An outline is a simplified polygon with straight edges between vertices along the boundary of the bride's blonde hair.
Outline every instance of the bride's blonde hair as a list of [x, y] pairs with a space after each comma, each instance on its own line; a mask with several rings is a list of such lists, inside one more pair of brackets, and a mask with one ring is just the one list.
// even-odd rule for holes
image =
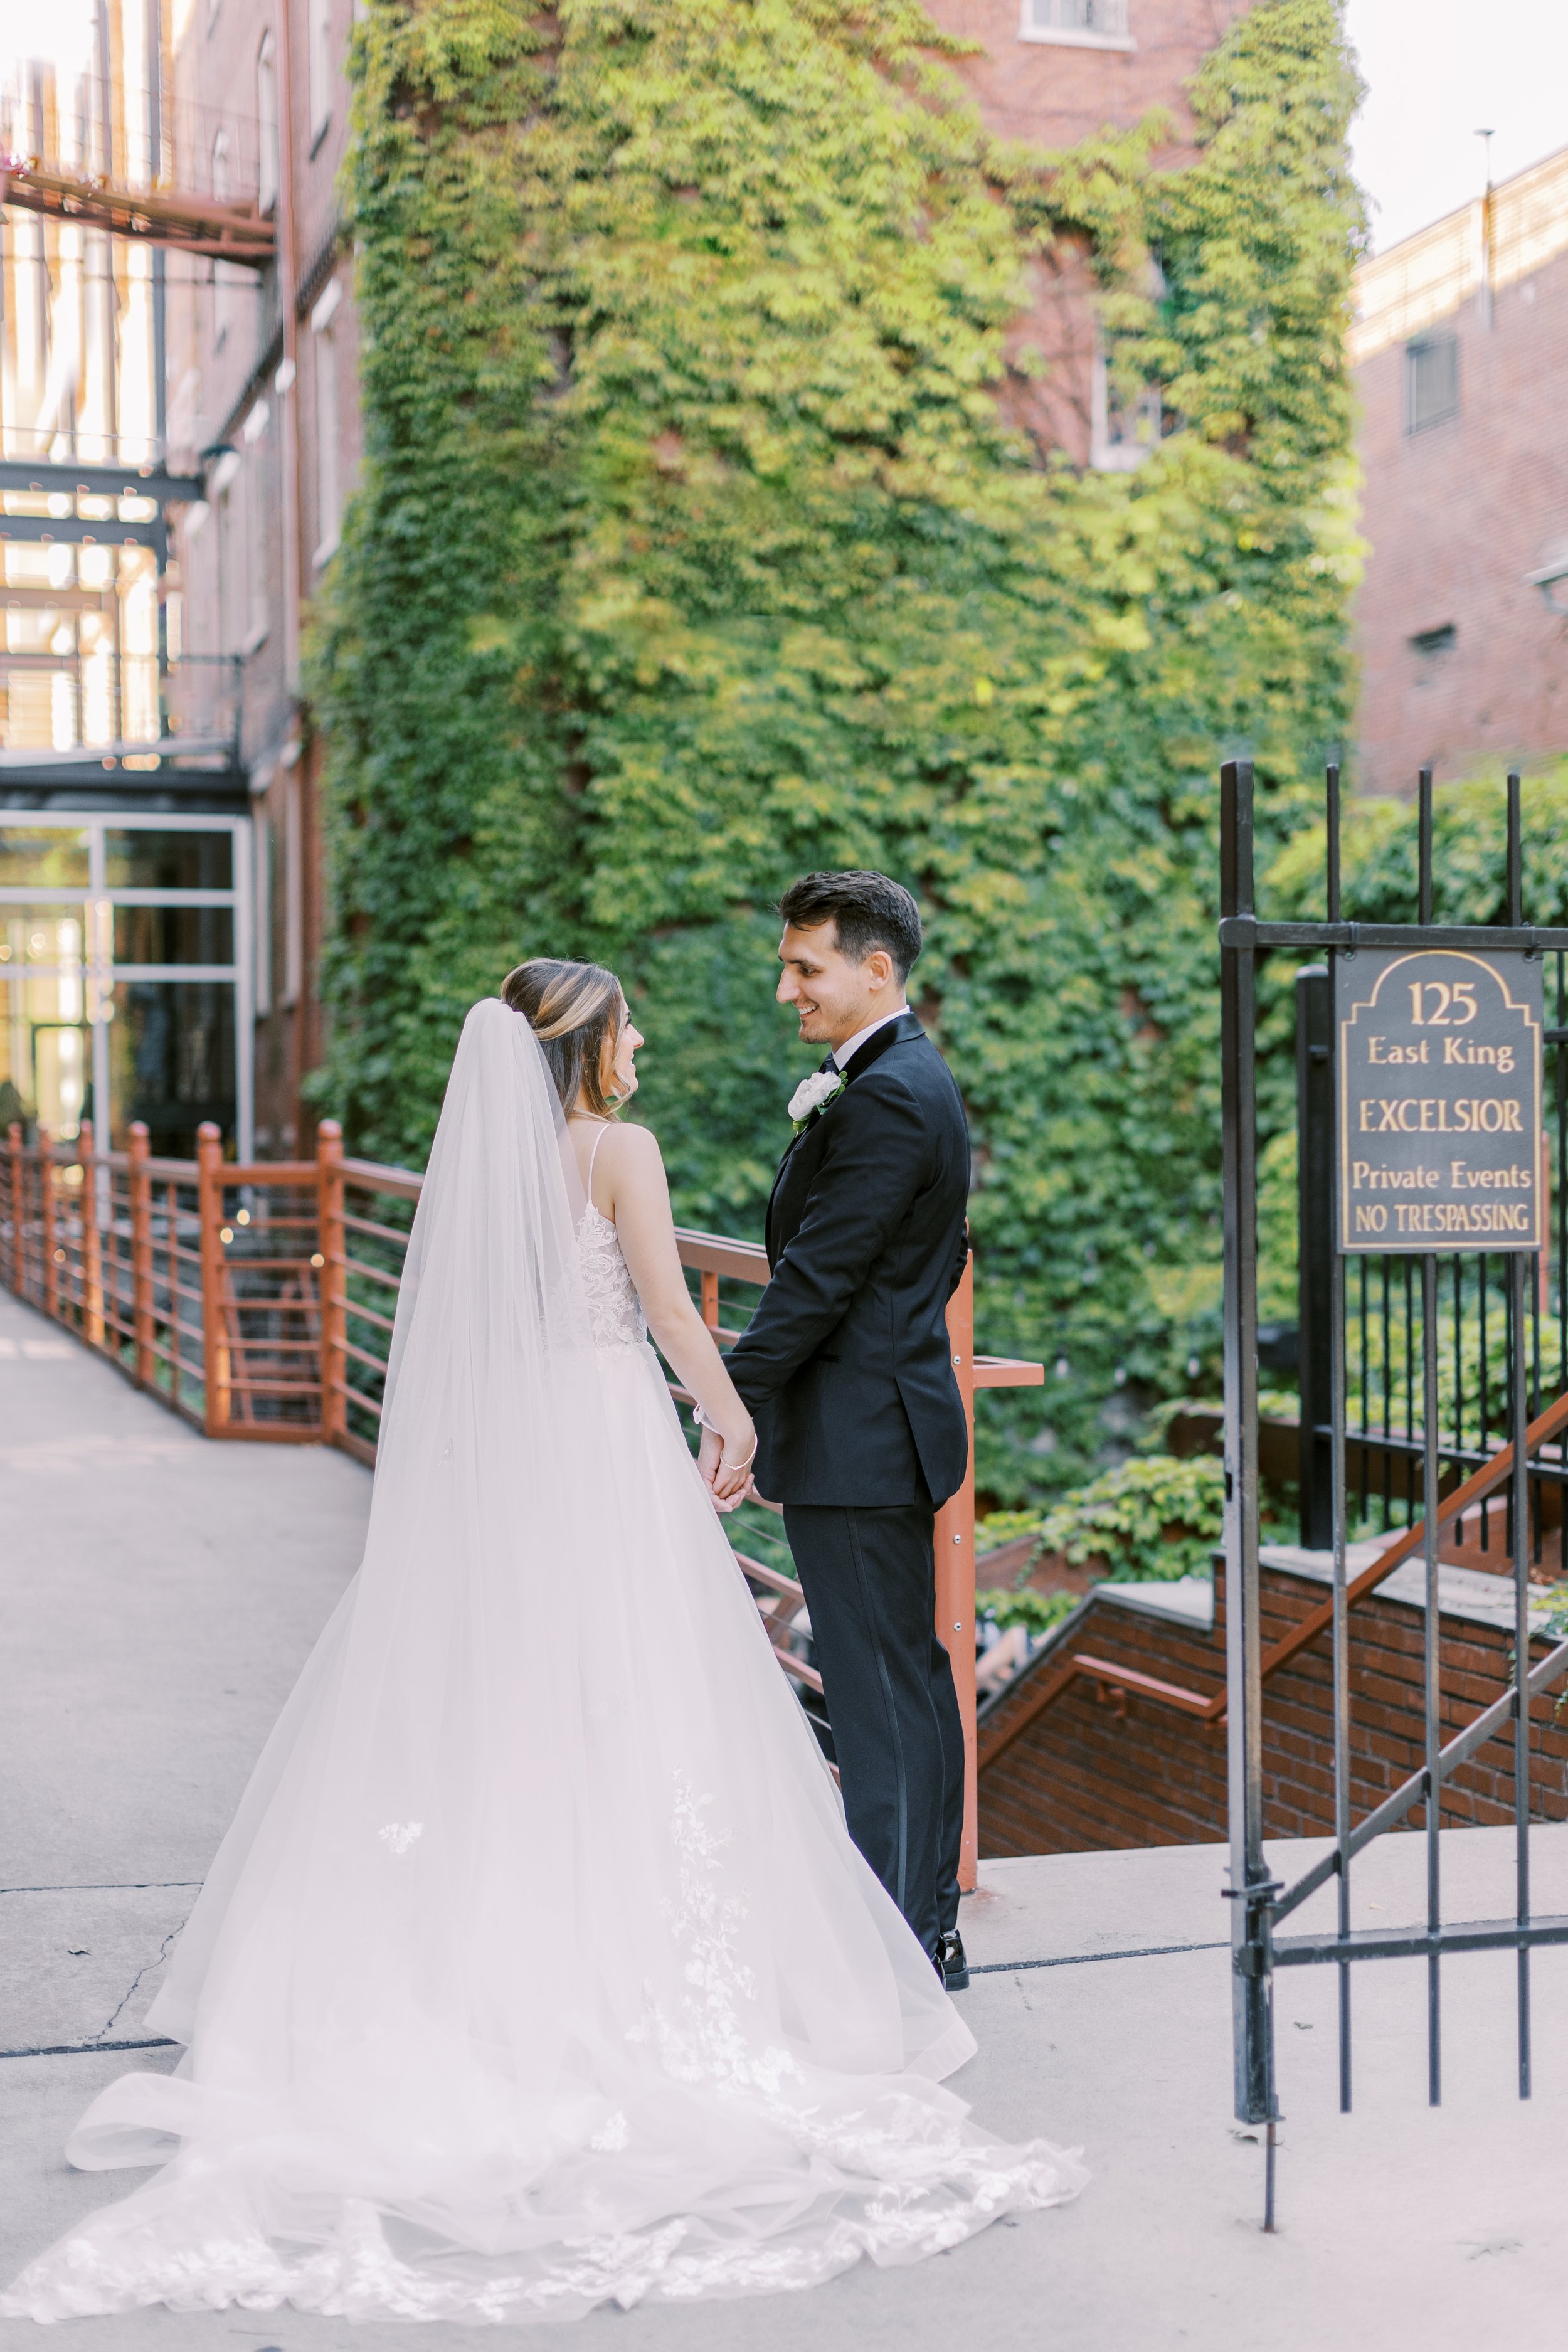
[[564, 1113], [582, 1108], [603, 1118], [612, 1115], [617, 1101], [605, 1086], [625, 1016], [625, 997], [616, 976], [594, 964], [546, 958], [526, 960], [509, 973], [500, 989], [501, 1001], [528, 1020], [549, 1064]]

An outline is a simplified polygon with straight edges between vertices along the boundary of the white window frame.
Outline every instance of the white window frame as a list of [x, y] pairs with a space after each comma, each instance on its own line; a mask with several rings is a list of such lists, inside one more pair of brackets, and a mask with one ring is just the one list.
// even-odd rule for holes
[[256, 55], [256, 91], [258, 131], [258, 207], [264, 215], [272, 213], [279, 200], [281, 161], [281, 144], [275, 44], [270, 27], [263, 32]]
[[[215, 258], [210, 268], [213, 301], [213, 351], [223, 352], [229, 337], [231, 282], [227, 275], [227, 265]], [[214, 134], [210, 156], [212, 196], [216, 205], [228, 202], [233, 193], [230, 167], [231, 143], [226, 127], [220, 125]]]
[[[76, 811], [66, 809], [42, 813], [5, 811], [5, 830], [79, 830], [88, 836], [89, 879], [85, 886], [0, 886], [0, 906], [76, 905], [83, 909], [87, 1014], [90, 1029], [94, 1097], [103, 1141], [111, 1135], [110, 1034], [115, 982], [129, 979], [182, 982], [215, 982], [234, 990], [237, 1159], [243, 1164], [254, 1156], [254, 886], [251, 863], [252, 819], [246, 815], [110, 810]], [[226, 832], [232, 836], [230, 887], [226, 889], [183, 889], [107, 885], [105, 835], [126, 830]], [[113, 961], [112, 909], [116, 905], [227, 906], [233, 912], [233, 963], [210, 965], [142, 964]], [[49, 966], [29, 967], [36, 977], [47, 976]]]
[[1090, 468], [1100, 472], [1131, 472], [1144, 464], [1161, 440], [1161, 403], [1158, 385], [1148, 386], [1139, 410], [1148, 429], [1143, 437], [1112, 437], [1110, 372], [1106, 353], [1097, 350], [1092, 362], [1090, 408]]
[[308, 73], [312, 153], [331, 124], [333, 108], [333, 62], [331, 24], [331, 0], [308, 0]]
[[314, 568], [322, 569], [336, 551], [341, 538], [342, 491], [339, 446], [341, 405], [335, 321], [342, 298], [342, 280], [332, 278], [311, 311], [318, 541], [312, 559]]
[[1019, 37], [1023, 42], [1127, 53], [1134, 52], [1138, 47], [1128, 27], [1128, 0], [1095, 0], [1095, 5], [1120, 17], [1123, 28], [1120, 32], [1038, 22], [1037, 11], [1053, 12], [1055, 0], [1021, 0]]

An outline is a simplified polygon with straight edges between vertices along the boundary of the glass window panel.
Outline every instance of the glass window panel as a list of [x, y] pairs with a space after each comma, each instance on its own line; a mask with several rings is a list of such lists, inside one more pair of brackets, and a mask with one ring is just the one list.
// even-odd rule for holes
[[114, 959], [117, 964], [231, 964], [234, 960], [234, 913], [230, 908], [121, 906], [114, 908]]
[[56, 905], [40, 907], [0, 906], [0, 971], [32, 966], [75, 968], [81, 964], [84, 949], [84, 919], [81, 908]]
[[26, 1122], [36, 1115], [35, 1088], [30, 1031], [26, 1017], [26, 991], [20, 982], [0, 982], [0, 1131], [16, 1122]]
[[114, 986], [114, 1017], [110, 1034], [111, 1069], [111, 1123], [114, 1149], [123, 1149], [131, 1122], [145, 1121], [154, 1155], [194, 1158], [197, 1126], [206, 1119], [216, 1122], [229, 1149], [234, 1141], [237, 1104], [235, 989], [231, 982], [127, 981]]
[[0, 1129], [17, 1120], [26, 1126], [38, 1119], [61, 1139], [77, 1136], [82, 1118], [92, 1115], [90, 1033], [83, 1019], [83, 994], [79, 977], [13, 973], [0, 976]]
[[78, 1136], [82, 1118], [91, 1114], [91, 1033], [81, 1024], [35, 1022], [31, 1026], [36, 1117], [56, 1138], [68, 1141]]
[[60, 830], [0, 824], [0, 887], [62, 887], [87, 885], [89, 880], [88, 835], [79, 828]]
[[226, 832], [163, 831], [140, 828], [105, 831], [106, 877], [110, 887], [186, 888], [232, 888], [232, 835]]

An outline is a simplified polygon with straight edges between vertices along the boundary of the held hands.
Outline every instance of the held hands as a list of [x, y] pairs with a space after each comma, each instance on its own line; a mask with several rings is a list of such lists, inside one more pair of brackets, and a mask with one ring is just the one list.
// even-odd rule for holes
[[739, 1507], [752, 1489], [751, 1465], [756, 1454], [757, 1439], [753, 1429], [742, 1442], [726, 1441], [720, 1433], [704, 1423], [701, 1430], [698, 1465], [718, 1512], [725, 1515]]

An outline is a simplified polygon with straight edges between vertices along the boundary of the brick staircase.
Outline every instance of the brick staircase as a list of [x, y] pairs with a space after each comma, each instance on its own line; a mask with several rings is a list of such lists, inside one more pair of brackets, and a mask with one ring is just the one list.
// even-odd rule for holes
[[[1156, 1612], [1157, 1597], [1102, 1584], [982, 1714], [979, 1723], [980, 1852], [989, 1857], [1223, 1840], [1226, 1833], [1224, 1579], [1217, 1566], [1212, 1625]], [[1357, 1601], [1350, 1616], [1353, 1813], [1358, 1819], [1423, 1764], [1422, 1672], [1425, 1619], [1422, 1563], [1412, 1557]], [[1332, 1734], [1330, 1636], [1326, 1625], [1268, 1674], [1264, 1685], [1265, 1835], [1278, 1838], [1332, 1833]], [[1512, 1668], [1512, 1583], [1507, 1577], [1445, 1564], [1439, 1584], [1444, 1738], [1459, 1729], [1508, 1686]], [[1265, 1550], [1260, 1575], [1265, 1655], [1300, 1633], [1328, 1599], [1328, 1557], [1280, 1549]], [[1458, 1772], [1442, 1795], [1444, 1825], [1500, 1823], [1513, 1818], [1512, 1726], [1507, 1727]], [[1532, 1796], [1538, 1818], [1568, 1821], [1568, 1705], [1548, 1693], [1532, 1706]], [[1544, 1633], [1531, 1638], [1532, 1662], [1554, 1645]], [[1424, 1822], [1417, 1806], [1406, 1826]]]

